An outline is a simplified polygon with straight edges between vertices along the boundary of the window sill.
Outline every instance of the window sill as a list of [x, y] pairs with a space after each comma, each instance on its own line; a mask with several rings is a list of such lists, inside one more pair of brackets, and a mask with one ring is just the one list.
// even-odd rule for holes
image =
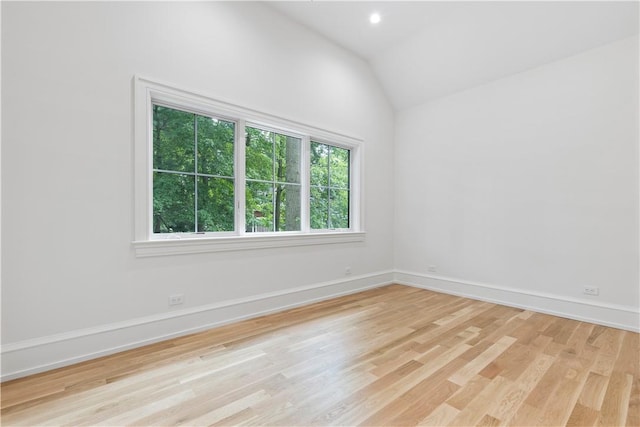
[[257, 235], [243, 236], [187, 238], [138, 241], [132, 242], [137, 258], [148, 257], [215, 252], [259, 249], [330, 244], [361, 242], [365, 240], [365, 232], [329, 232], [320, 233], [273, 236], [275, 235], [261, 236]]

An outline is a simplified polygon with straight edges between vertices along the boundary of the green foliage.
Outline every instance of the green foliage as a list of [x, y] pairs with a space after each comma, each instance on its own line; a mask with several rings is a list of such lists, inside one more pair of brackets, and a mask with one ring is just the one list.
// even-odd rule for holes
[[[153, 229], [155, 233], [230, 231], [235, 229], [235, 203], [234, 160], [235, 123], [161, 106], [153, 105]], [[301, 139], [252, 127], [246, 127], [245, 146], [246, 189], [246, 232], [296, 231], [301, 229]], [[349, 228], [349, 150], [312, 141], [310, 165], [310, 220], [312, 229]]]
[[198, 188], [198, 231], [202, 232], [223, 231], [234, 231], [234, 207], [235, 203], [234, 188], [234, 180], [226, 178], [218, 178], [203, 176], [198, 178], [199, 183]]
[[198, 138], [197, 142], [198, 152], [198, 173], [234, 178], [234, 150], [235, 124], [233, 123], [201, 116], [196, 116], [197, 120], [197, 132]]
[[153, 177], [153, 222], [154, 232], [158, 233], [175, 232], [191, 232], [195, 231], [195, 219], [193, 214], [195, 185], [193, 176], [161, 172], [154, 172]]
[[274, 153], [272, 133], [247, 126], [246, 131], [246, 146], [245, 150], [246, 166], [246, 176], [248, 180], [254, 180], [273, 181], [274, 177]]
[[159, 106], [154, 106], [153, 123], [153, 165], [154, 169], [159, 170], [186, 172], [193, 172], [195, 159], [194, 152], [194, 114]]

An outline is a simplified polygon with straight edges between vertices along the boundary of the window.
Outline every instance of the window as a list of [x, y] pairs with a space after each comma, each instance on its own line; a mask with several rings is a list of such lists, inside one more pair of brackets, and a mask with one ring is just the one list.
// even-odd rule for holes
[[311, 177], [310, 181], [311, 193], [310, 205], [311, 215], [311, 229], [344, 229], [349, 228], [350, 171], [350, 150], [316, 142], [311, 142]]
[[363, 240], [360, 181], [362, 148], [360, 140], [219, 101], [142, 78], [135, 78], [135, 234], [134, 247], [138, 256], [145, 256], [283, 246], [350, 242]]
[[185, 233], [234, 230], [234, 147], [235, 123], [153, 104], [153, 233], [157, 234], [178, 232]]
[[252, 127], [246, 127], [246, 150], [245, 154], [246, 182], [246, 232], [281, 231], [301, 231], [301, 139]]

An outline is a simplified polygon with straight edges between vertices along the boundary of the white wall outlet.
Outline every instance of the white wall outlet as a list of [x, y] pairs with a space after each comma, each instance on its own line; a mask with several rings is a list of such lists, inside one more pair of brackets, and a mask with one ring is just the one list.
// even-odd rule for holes
[[345, 275], [350, 275], [352, 271], [351, 272], [351, 267], [349, 266], [345, 268]]
[[430, 272], [437, 272], [437, 266], [435, 265], [428, 265], [427, 267], [427, 271]]
[[168, 296], [168, 305], [170, 306], [179, 305], [184, 303], [184, 294], [177, 294], [173, 295]]
[[595, 296], [599, 295], [599, 288], [595, 287], [584, 287], [583, 292], [584, 294], [589, 295]]

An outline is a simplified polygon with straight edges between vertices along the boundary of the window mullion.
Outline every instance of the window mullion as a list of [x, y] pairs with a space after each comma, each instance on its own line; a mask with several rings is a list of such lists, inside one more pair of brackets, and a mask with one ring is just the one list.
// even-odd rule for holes
[[276, 189], [277, 175], [277, 160], [276, 133], [271, 132], [272, 148], [272, 180], [271, 184], [272, 194], [272, 224], [271, 231], [276, 232], [276, 228], [277, 220], [276, 215], [278, 212], [276, 205], [277, 200], [276, 199], [277, 187]]
[[327, 210], [328, 208], [327, 215], [327, 228], [332, 230], [331, 213], [331, 158], [332, 148], [328, 145], [326, 145], [327, 149]]
[[198, 124], [197, 115], [194, 114], [194, 176], [194, 220], [195, 228], [194, 232], [199, 232], [198, 225]]
[[311, 187], [310, 164], [311, 159], [310, 150], [310, 136], [306, 136], [301, 139], [302, 148], [301, 146], [301, 152], [302, 158], [300, 163], [301, 167], [300, 175], [301, 193], [301, 231], [307, 233], [311, 231], [310, 216], [310, 185]]
[[235, 204], [235, 230], [238, 235], [244, 235], [246, 231], [246, 218], [245, 214], [246, 206], [246, 166], [245, 162], [246, 156], [246, 122], [240, 118], [236, 123], [235, 147], [235, 178], [234, 182]]

